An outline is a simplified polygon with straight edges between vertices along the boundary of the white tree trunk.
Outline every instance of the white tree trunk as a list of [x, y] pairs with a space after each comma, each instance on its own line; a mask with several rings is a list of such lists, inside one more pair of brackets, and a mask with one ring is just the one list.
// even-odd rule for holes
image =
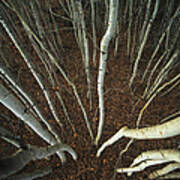
[[164, 123], [162, 124], [156, 125], [151, 127], [147, 127], [138, 129], [128, 129], [128, 127], [126, 126], [122, 127], [119, 131], [104, 143], [99, 149], [97, 153], [97, 157], [99, 157], [103, 150], [108, 146], [114, 143], [118, 140], [123, 137], [126, 137], [136, 139], [162, 139], [172, 137], [180, 134], [180, 126], [179, 128], [180, 120], [180, 116], [172, 120]]
[[108, 47], [109, 43], [113, 36], [115, 31], [116, 27], [118, 12], [118, 0], [111, 0], [110, 3], [110, 7], [108, 25], [106, 32], [101, 41], [100, 54], [99, 70], [98, 75], [98, 87], [99, 105], [99, 121], [98, 130], [95, 142], [96, 146], [97, 145], [102, 133], [102, 130], [104, 122], [104, 89], [103, 91], [104, 83], [104, 79], [106, 68], [106, 63], [108, 56]]
[[77, 155], [76, 154], [72, 149], [71, 147], [65, 144], [54, 144], [56, 145], [45, 147], [38, 147], [30, 145], [28, 145], [28, 149], [25, 150], [21, 149], [19, 150], [14, 154], [12, 156], [1, 159], [0, 160], [1, 169], [0, 170], [0, 179], [4, 178], [19, 171], [20, 170], [24, 167], [31, 161], [34, 160], [43, 159], [47, 157], [52, 155], [58, 151], [66, 151], [70, 153], [74, 159], [75, 160], [77, 159]]
[[133, 82], [136, 75], [140, 59], [141, 59], [142, 53], [146, 42], [150, 31], [152, 26], [152, 24], [155, 18], [158, 11], [159, 3], [159, 2], [160, 1], [156, 0], [156, 2], [152, 16], [147, 26], [146, 31], [143, 38], [142, 42], [141, 42], [137, 57], [135, 61], [135, 63], [133, 69], [133, 73], [130, 79], [129, 84], [130, 89], [131, 87]]
[[[42, 127], [40, 123], [35, 119], [33, 115], [28, 112], [24, 111], [26, 110], [26, 107], [22, 104], [20, 100], [19, 100], [10, 92], [4, 86], [0, 85], [0, 103], [1, 103], [10, 110], [19, 118], [30, 127], [43, 139], [47, 142], [52, 145], [56, 144], [57, 142], [53, 136], [46, 130], [43, 128]], [[66, 160], [66, 159], [63, 153], [60, 152], [59, 155], [62, 161], [65, 162]]]
[[136, 172], [144, 170], [146, 167], [159, 164], [175, 161], [173, 162], [178, 162], [176, 163], [172, 163], [160, 170], [154, 172], [150, 174], [150, 179], [154, 179], [154, 178], [168, 173], [178, 168], [180, 168], [180, 153], [178, 150], [172, 149], [161, 149], [159, 150], [153, 150], [147, 151], [142, 153], [134, 159], [133, 163], [127, 168], [118, 168], [117, 171], [119, 173], [128, 173], [128, 176], [131, 176], [133, 172]]

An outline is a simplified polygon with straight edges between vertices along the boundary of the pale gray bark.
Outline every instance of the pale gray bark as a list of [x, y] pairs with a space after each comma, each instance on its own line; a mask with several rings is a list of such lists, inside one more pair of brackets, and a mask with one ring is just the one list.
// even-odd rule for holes
[[95, 142], [96, 146], [97, 145], [102, 133], [103, 126], [104, 122], [104, 118], [105, 114], [104, 109], [104, 79], [106, 68], [106, 64], [108, 56], [108, 49], [109, 43], [113, 36], [115, 32], [117, 20], [118, 12], [118, 0], [111, 0], [109, 6], [109, 15], [108, 26], [106, 32], [103, 37], [101, 41], [101, 45], [100, 50], [101, 50], [100, 55], [99, 69], [98, 76], [97, 84], [99, 86], [97, 87], [99, 102], [99, 121], [97, 134]]
[[30, 173], [22, 173], [22, 174], [6, 178], [6, 180], [31, 180], [36, 179], [41, 177], [41, 178], [51, 173], [52, 173], [52, 169], [50, 168], [47, 168], [43, 169], [39, 169], [34, 171]]
[[161, 149], [157, 150], [153, 150], [147, 151], [142, 153], [134, 159], [133, 163], [127, 168], [118, 168], [117, 171], [119, 173], [128, 173], [128, 176], [131, 176], [133, 172], [136, 172], [144, 170], [146, 167], [159, 164], [170, 162], [178, 162], [176, 163], [172, 163], [166, 166], [162, 169], [155, 171], [148, 176], [150, 177], [148, 178], [153, 179], [168, 173], [178, 168], [180, 168], [180, 151], [173, 149]]
[[[156, 47], [153, 52], [151, 58], [150, 56], [150, 60], [148, 62], [147, 66], [145, 70], [141, 81], [143, 82], [151, 65], [152, 63], [152, 62], [157, 54], [159, 50], [162, 45], [163, 40], [164, 40], [168, 30], [172, 28], [172, 25], [175, 19], [176, 19], [180, 12], [179, 13], [180, 7], [178, 7], [175, 12], [174, 14], [170, 20], [165, 30], [162, 32]], [[147, 85], [146, 89], [148, 89], [150, 84], [150, 81], [154, 71], [156, 70], [156, 68], [160, 62], [159, 63], [159, 59], [156, 64], [158, 64], [154, 66], [152, 71], [148, 79]], [[167, 51], [167, 48], [164, 52], [164, 53], [168, 54], [166, 53], [170, 53], [170, 49], [172, 48], [168, 49]], [[175, 39], [176, 41], [176, 38]]]
[[90, 111], [92, 108], [92, 98], [91, 81], [90, 73], [89, 58], [89, 47], [87, 35], [86, 30], [84, 14], [83, 9], [81, 2], [76, 2], [77, 9], [79, 17], [79, 25], [77, 29], [78, 33], [79, 47], [81, 50], [82, 58], [85, 66], [85, 70], [87, 78], [86, 77], [88, 86], [87, 98], [89, 99], [90, 105]]
[[18, 150], [16, 153], [11, 156], [1, 159], [0, 160], [0, 179], [5, 178], [19, 171], [20, 170], [27, 165], [30, 161], [35, 160], [43, 159], [47, 157], [52, 155], [58, 151], [66, 151], [70, 153], [74, 159], [75, 161], [77, 158], [77, 156], [70, 146], [63, 144], [57, 144], [55, 145], [46, 147], [42, 147], [40, 148], [35, 146], [29, 145], [28, 144], [28, 148], [26, 150], [22, 149]]
[[133, 0], [128, 0], [129, 8], [129, 18], [128, 31], [127, 46], [127, 55], [130, 56], [131, 42], [132, 36], [131, 38], [131, 34], [132, 28], [131, 30], [132, 24], [132, 19], [133, 11], [132, 13], [133, 7]]
[[[87, 126], [91, 139], [94, 140], [93, 135], [88, 118], [87, 114], [80, 98], [75, 85], [74, 85], [68, 77], [67, 75], [59, 64], [57, 60], [49, 50], [49, 49], [46, 48], [42, 42], [38, 37], [32, 30], [31, 28], [23, 18], [20, 13], [18, 9], [14, 3], [10, 1], [9, 2], [13, 8], [19, 19], [24, 27], [24, 28], [28, 33], [28, 35], [33, 37], [44, 52], [47, 53], [49, 59], [58, 69], [65, 80], [71, 87], [73, 91], [79, 105], [81, 109]], [[12, 35], [9, 31], [10, 30], [6, 27], [7, 23], [6, 25], [2, 19], [1, 21], [2, 25], [3, 25], [10, 37], [17, 46], [16, 42], [14, 42], [14, 39]], [[24, 59], [24, 56], [23, 57]]]
[[169, 173], [177, 169], [180, 169], [180, 163], [179, 163], [173, 162], [175, 163], [171, 163], [162, 168], [155, 171], [151, 173], [150, 173], [148, 177], [150, 178], [148, 179], [155, 179], [159, 177]]
[[97, 48], [96, 50], [97, 46], [97, 43], [96, 32], [95, 17], [95, 6], [97, 5], [94, 4], [95, 0], [90, 0], [91, 10], [91, 20], [92, 32], [93, 36], [92, 34], [93, 38], [93, 62], [94, 66], [96, 66], [96, 62]]
[[37, 115], [47, 127], [50, 132], [58, 139], [60, 140], [57, 133], [53, 128], [48, 122], [42, 114], [38, 107], [32, 99], [24, 90], [18, 82], [17, 79], [17, 77], [11, 73], [9, 69], [2, 64], [0, 62], [0, 73], [4, 76], [4, 80], [7, 79], [10, 84], [9, 84], [10, 86], [20, 99], [24, 103], [26, 103], [26, 109], [27, 107], [28, 109], [30, 104], [30, 109], [31, 111], [31, 107]]
[[146, 42], [150, 31], [152, 26], [152, 24], [157, 14], [159, 6], [159, 0], [156, 0], [156, 2], [152, 16], [147, 26], [142, 42], [141, 42], [137, 57], [136, 58], [135, 63], [133, 68], [133, 72], [129, 82], [129, 87], [131, 88], [133, 82], [136, 75], [140, 59], [141, 59], [142, 53]]
[[98, 150], [97, 155], [97, 157], [99, 157], [106, 147], [114, 143], [120, 139], [120, 138], [125, 137], [136, 139], [146, 139], [144, 140], [151, 139], [162, 139], [172, 137], [180, 134], [180, 130], [179, 125], [180, 121], [180, 117], [176, 117], [176, 118], [170, 121], [166, 122], [162, 124], [149, 127], [142, 128], [136, 129], [130, 129], [126, 126], [122, 127], [118, 132], [105, 142], [103, 144]]
[[10, 143], [18, 148], [25, 147], [25, 145], [21, 138], [12, 134], [11, 132], [4, 128], [5, 127], [0, 126], [0, 138], [4, 139], [6, 142]]
[[[42, 127], [40, 123], [35, 119], [33, 115], [28, 112], [26, 112], [26, 108], [25, 107], [21, 102], [21, 101], [16, 98], [12, 93], [8, 91], [8, 89], [1, 85], [0, 86], [0, 103], [1, 103], [10, 110], [19, 118], [36, 132], [40, 137], [50, 144], [53, 145], [57, 143], [56, 139], [46, 130], [43, 128]], [[59, 152], [58, 153], [58, 154], [63, 162], [67, 161], [66, 160], [66, 158], [63, 153]]]

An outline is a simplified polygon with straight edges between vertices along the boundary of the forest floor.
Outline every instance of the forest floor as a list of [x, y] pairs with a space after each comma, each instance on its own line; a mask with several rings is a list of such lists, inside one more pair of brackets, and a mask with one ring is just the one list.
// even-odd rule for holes
[[[51, 124], [58, 131], [64, 142], [74, 148], [78, 155], [78, 160], [74, 161], [67, 153], [67, 161], [63, 166], [57, 156], [53, 155], [49, 160], [43, 160], [31, 162], [17, 174], [24, 172], [31, 172], [37, 169], [49, 166], [53, 167], [53, 173], [38, 179], [49, 180], [110, 180], [113, 176], [115, 167], [128, 167], [136, 156], [142, 152], [148, 150], [164, 148], [176, 148], [180, 143], [180, 137], [176, 137], [163, 140], [135, 141], [124, 154], [120, 162], [119, 158], [119, 153], [128, 143], [130, 139], [123, 138], [105, 150], [99, 158], [96, 157], [96, 153], [99, 146], [119, 130], [122, 126], [126, 125], [131, 128], [136, 127], [136, 122], [139, 111], [144, 103], [142, 100], [133, 112], [134, 104], [141, 94], [143, 86], [140, 86], [134, 95], [130, 93], [128, 85], [131, 72], [131, 67], [129, 59], [126, 55], [126, 48], [125, 35], [121, 34], [120, 39], [119, 50], [116, 56], [113, 55], [113, 48], [110, 47], [105, 78], [105, 93], [104, 97], [105, 103], [105, 121], [102, 135], [98, 147], [94, 146], [88, 133], [80, 107], [79, 107], [70, 87], [65, 82], [57, 70], [57, 76], [62, 86], [55, 89], [50, 88], [48, 83], [44, 85], [49, 88], [53, 102], [56, 103], [56, 108], [59, 116], [64, 123], [63, 129], [57, 125], [51, 114], [46, 101], [42, 94], [41, 90], [37, 84], [20, 56], [16, 51], [13, 44], [9, 40], [4, 40], [4, 51], [8, 54], [10, 67], [18, 76], [20, 82], [24, 88], [33, 98]], [[74, 82], [80, 95], [81, 99], [86, 110], [95, 136], [97, 130], [98, 120], [98, 106], [97, 87], [96, 87], [98, 67], [93, 67], [91, 58], [91, 75], [92, 85], [93, 105], [91, 111], [89, 107], [89, 102], [87, 98], [87, 86], [85, 73], [80, 51], [71, 32], [63, 32], [62, 39], [63, 48], [64, 46], [62, 65], [69, 78]], [[180, 85], [164, 96], [157, 96], [146, 110], [140, 123], [140, 127], [150, 126], [160, 123], [160, 120], [180, 110]], [[7, 128], [16, 135], [21, 135], [25, 142], [40, 146], [48, 145], [41, 139], [29, 128], [4, 107], [0, 104], [0, 125]], [[124, 174], [118, 174], [113, 179], [120, 180], [136, 180], [147, 179], [147, 175], [154, 170], [162, 166], [149, 167], [143, 172], [134, 173], [130, 178]], [[56, 99], [54, 91], [58, 89], [60, 91], [69, 113], [72, 123], [77, 132], [73, 132], [72, 128], [67, 122], [60, 103]], [[11, 155], [16, 149], [11, 145], [0, 139], [0, 157]], [[35, 55], [34, 63], [41, 68], [42, 65]], [[140, 67], [139, 72], [143, 71], [143, 63]], [[136, 80], [138, 84], [141, 76], [138, 76]], [[144, 54], [143, 57], [148, 57], [149, 55]]]

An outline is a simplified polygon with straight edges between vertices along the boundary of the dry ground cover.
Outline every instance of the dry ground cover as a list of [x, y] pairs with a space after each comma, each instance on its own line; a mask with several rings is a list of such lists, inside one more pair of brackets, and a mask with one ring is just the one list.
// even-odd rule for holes
[[[0, 27], [0, 51], [4, 53], [5, 61], [1, 57], [0, 62], [6, 65], [8, 69], [12, 72], [26, 92], [31, 96], [35, 103], [41, 110], [43, 114], [48, 121], [58, 133], [63, 142], [71, 146], [78, 155], [77, 161], [73, 160], [71, 156], [66, 153], [67, 157], [67, 161], [64, 165], [60, 160], [56, 154], [47, 159], [36, 161], [32, 161], [20, 171], [16, 174], [31, 172], [41, 168], [52, 167], [53, 172], [48, 175], [37, 179], [50, 180], [101, 180], [120, 179], [124, 180], [137, 179], [147, 179], [148, 174], [154, 170], [164, 166], [160, 165], [148, 168], [144, 171], [135, 173], [129, 177], [125, 174], [116, 174], [115, 169], [121, 167], [129, 167], [135, 157], [144, 151], [155, 149], [177, 148], [179, 144], [180, 140], [179, 136], [161, 140], [135, 140], [128, 150], [123, 155], [120, 160], [119, 155], [120, 151], [124, 149], [129, 141], [129, 138], [122, 138], [111, 146], [107, 147], [100, 157], [96, 157], [97, 150], [101, 144], [117, 132], [122, 126], [126, 125], [131, 128], [136, 128], [136, 123], [139, 113], [145, 102], [141, 97], [143, 91], [146, 85], [146, 81], [141, 84], [141, 79], [149, 57], [151, 56], [150, 49], [152, 45], [152, 40], [148, 41], [143, 54], [133, 88], [135, 89], [133, 95], [128, 86], [132, 71], [132, 63], [129, 56], [127, 56], [127, 40], [128, 36], [125, 29], [120, 32], [118, 50], [117, 54], [114, 57], [114, 45], [110, 45], [108, 50], [109, 54], [107, 62], [104, 84], [104, 94], [105, 120], [101, 139], [100, 140], [98, 146], [94, 145], [89, 135], [82, 112], [74, 95], [72, 89], [64, 79], [55, 65], [50, 64], [57, 82], [54, 87], [49, 82], [49, 78], [43, 63], [40, 59], [37, 52], [33, 47], [27, 36], [26, 32], [15, 14], [14, 15], [14, 21], [18, 30], [22, 36], [19, 38], [24, 47], [33, 57], [31, 61], [42, 78], [44, 86], [49, 92], [50, 96], [58, 115], [62, 121], [63, 127], [59, 126], [54, 119], [41, 89], [23, 59], [16, 47], [2, 27]], [[99, 116], [98, 109], [97, 83], [99, 59], [99, 48], [97, 48], [97, 66], [94, 66], [92, 61], [93, 43], [89, 39], [90, 59], [90, 70], [92, 86], [92, 109], [90, 109], [87, 94], [88, 90], [84, 65], [80, 51], [75, 38], [71, 23], [60, 18], [56, 17], [57, 25], [61, 39], [61, 47], [60, 51], [61, 57], [57, 60], [68, 77], [75, 85], [87, 114], [91, 125], [92, 130], [95, 136], [97, 129]], [[159, 123], [164, 118], [179, 111], [180, 109], [180, 86], [178, 85], [169, 92], [165, 89], [155, 98], [144, 112], [142, 119], [139, 126], [144, 127], [151, 126]], [[9, 110], [0, 103], [0, 125], [11, 131], [14, 134], [20, 136], [28, 144], [40, 146], [48, 145], [24, 123], [19, 119]], [[17, 150], [15, 147], [0, 138], [0, 157], [9, 156]], [[56, 92], [60, 93], [68, 112], [72, 125], [68, 122], [62, 106], [56, 96]], [[180, 73], [180, 69], [178, 64], [167, 76], [167, 80]], [[52, 1], [52, 8], [55, 13], [61, 13], [62, 9], [58, 9], [57, 1]], [[97, 43], [99, 47], [104, 31], [97, 36]], [[4, 81], [4, 77], [1, 76], [0, 83], [8, 88], [9, 84]], [[50, 33], [55, 33], [47, 29], [47, 40]], [[137, 106], [135, 107], [136, 100], [140, 100]], [[31, 111], [29, 106], [25, 111]], [[160, 66], [156, 73], [161, 70]], [[10, 12], [11, 16], [14, 13]]]

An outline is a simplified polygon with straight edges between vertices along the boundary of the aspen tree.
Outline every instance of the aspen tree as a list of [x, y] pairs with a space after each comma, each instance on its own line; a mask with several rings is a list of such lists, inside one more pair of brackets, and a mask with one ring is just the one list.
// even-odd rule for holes
[[108, 56], [108, 47], [111, 39], [114, 34], [116, 27], [118, 12], [118, 0], [110, 0], [109, 9], [109, 13], [108, 26], [106, 32], [103, 37], [101, 41], [100, 54], [99, 70], [98, 75], [97, 86], [98, 84], [97, 90], [98, 88], [99, 106], [99, 121], [97, 134], [95, 142], [96, 146], [97, 145], [102, 133], [103, 126], [104, 122], [105, 111], [104, 110], [104, 89], [103, 91], [104, 85], [104, 78], [106, 69], [106, 65]]

